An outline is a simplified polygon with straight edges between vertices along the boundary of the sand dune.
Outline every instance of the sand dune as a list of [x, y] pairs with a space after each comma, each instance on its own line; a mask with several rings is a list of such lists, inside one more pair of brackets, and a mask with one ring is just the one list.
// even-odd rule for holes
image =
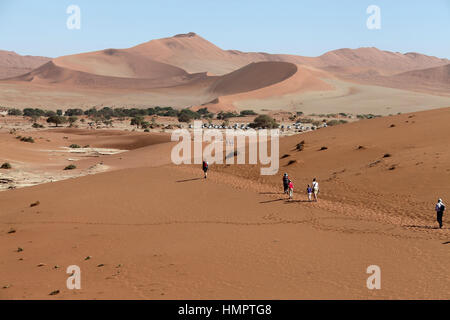
[[50, 61], [50, 58], [33, 56], [21, 56], [14, 52], [8, 51], [4, 51], [0, 50], [0, 79], [8, 78], [20, 75], [29, 72], [34, 69], [47, 62]]
[[109, 49], [91, 53], [61, 57], [53, 60], [54, 64], [64, 68], [102, 76], [106, 76], [126, 78], [160, 79], [178, 76], [187, 76], [186, 72], [179, 68], [163, 63], [152, 60], [147, 57], [137, 54], [130, 53], [125, 50]]
[[[377, 99], [383, 96], [382, 89], [374, 90], [373, 86], [400, 89], [407, 91], [419, 91], [426, 94], [419, 97], [422, 108], [443, 106], [434, 95], [448, 96], [448, 60], [415, 53], [400, 54], [373, 48], [343, 49], [332, 51], [318, 57], [307, 57], [283, 54], [249, 53], [233, 50], [223, 50], [193, 32], [151, 41], [128, 49], [110, 49], [55, 58], [46, 64], [25, 74], [0, 82], [1, 93], [0, 103], [13, 107], [18, 106], [43, 104], [51, 106], [63, 104], [85, 108], [99, 105], [112, 104], [119, 106], [134, 105], [170, 105], [175, 107], [198, 106], [208, 106], [214, 110], [237, 110], [247, 102], [256, 102], [256, 110], [269, 101], [262, 101], [262, 97], [278, 105], [287, 103], [293, 111], [301, 111], [304, 102], [321, 90], [326, 92], [318, 94], [340, 96], [342, 90], [324, 80], [337, 78], [346, 83], [362, 84], [371, 86], [359, 86], [358, 90], [369, 90], [368, 95], [375, 91], [382, 93]], [[120, 91], [120, 96], [112, 99], [111, 93]], [[405, 111], [421, 110], [415, 107]], [[387, 113], [383, 110], [375, 113]], [[381, 109], [390, 108], [382, 105]], [[402, 103], [396, 100], [394, 104]], [[279, 108], [274, 106], [267, 109]]]
[[39, 84], [56, 85], [80, 87], [86, 87], [92, 89], [129, 89], [133, 90], [146, 89], [165, 87], [169, 87], [187, 83], [194, 80], [205, 79], [207, 75], [201, 74], [195, 74], [191, 75], [186, 73], [160, 78], [151, 79], [133, 78], [124, 78], [108, 76], [103, 76], [70, 69], [58, 66], [53, 61], [48, 63], [33, 71], [24, 75], [9, 79], [9, 81], [18, 82], [24, 81]]
[[297, 72], [297, 68], [294, 64], [279, 62], [261, 62], [250, 64], [238, 70], [218, 78], [210, 88], [213, 93], [219, 95], [227, 95], [256, 90], [276, 83], [281, 82], [291, 77]]
[[[434, 203], [437, 197], [450, 198], [450, 190], [447, 184], [450, 159], [447, 122], [450, 118], [450, 108], [358, 122], [282, 139], [280, 156], [289, 155], [281, 160], [280, 176], [260, 177], [258, 166], [212, 166], [208, 180], [203, 179], [198, 166], [168, 166], [171, 144], [146, 145], [122, 154], [96, 159], [115, 171], [0, 193], [2, 208], [0, 219], [1, 284], [9, 287], [0, 291], [1, 298], [78, 299], [88, 298], [185, 299], [382, 299], [447, 299], [450, 280], [446, 268], [450, 261], [448, 253], [448, 220], [443, 230], [436, 230]], [[366, 288], [366, 268], [374, 263], [382, 269], [382, 291], [371, 291]], [[82, 291], [67, 290], [65, 267], [76, 264], [82, 269]], [[321, 184], [320, 203], [307, 203], [303, 188], [316, 176]], [[294, 201], [288, 202], [280, 191], [282, 172], [290, 173], [296, 188]], [[129, 139], [129, 150], [135, 142], [124, 133], [104, 133], [103, 146], [118, 146], [117, 142]], [[103, 139], [101, 134], [81, 131], [76, 139]], [[75, 136], [75, 132], [57, 130], [47, 134]], [[301, 140], [305, 140], [305, 150], [298, 152], [294, 147]], [[48, 296], [53, 290], [61, 290], [57, 296]], [[329, 150], [318, 151], [325, 145]]]

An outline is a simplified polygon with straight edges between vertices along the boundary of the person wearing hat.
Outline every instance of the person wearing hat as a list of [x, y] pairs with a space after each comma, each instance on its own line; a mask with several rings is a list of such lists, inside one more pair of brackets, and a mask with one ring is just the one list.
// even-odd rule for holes
[[437, 220], [439, 224], [439, 228], [442, 228], [443, 226], [443, 214], [446, 208], [445, 209], [445, 205], [442, 201], [442, 199], [439, 199], [437, 204], [436, 205], [435, 209], [437, 213]]

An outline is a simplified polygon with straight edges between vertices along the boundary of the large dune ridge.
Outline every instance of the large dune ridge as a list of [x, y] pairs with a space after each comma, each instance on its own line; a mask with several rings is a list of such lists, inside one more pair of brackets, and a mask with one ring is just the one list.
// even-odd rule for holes
[[[110, 49], [59, 57], [25, 74], [0, 81], [0, 103], [12, 107], [44, 104], [56, 109], [59, 104], [75, 107], [86, 108], [105, 105], [145, 107], [151, 105], [169, 105], [175, 107], [197, 107], [207, 105], [216, 110], [238, 110], [249, 102], [255, 103], [255, 109], [266, 109], [267, 101], [275, 101], [276, 108], [269, 106], [268, 110], [279, 109], [280, 105], [299, 111], [316, 108], [319, 113], [328, 107], [326, 97], [320, 107], [316, 102], [309, 104], [310, 99], [317, 96], [317, 91], [323, 89], [319, 96], [340, 96], [342, 89], [352, 83], [361, 91], [367, 91], [367, 97], [377, 91], [377, 99], [384, 98], [397, 106], [411, 90], [421, 94], [413, 108], [404, 111], [424, 110], [449, 105], [448, 60], [415, 53], [396, 53], [373, 48], [341, 49], [329, 52], [317, 57], [306, 57], [293, 55], [246, 52], [234, 50], [223, 50], [195, 33], [186, 33], [172, 37], [154, 40], [126, 49]], [[336, 80], [341, 80], [337, 85], [329, 83]], [[385, 110], [375, 113], [390, 114]], [[402, 93], [390, 90], [399, 89]]]
[[0, 79], [8, 78], [20, 75], [28, 72], [51, 60], [50, 58], [35, 56], [23, 56], [11, 51], [0, 50]]
[[[448, 250], [449, 227], [447, 215], [443, 230], [436, 229], [434, 204], [439, 196], [446, 201], [450, 196], [447, 180], [450, 173], [449, 133], [450, 108], [362, 121], [281, 139], [279, 175], [261, 177], [258, 166], [242, 165], [212, 165], [208, 179], [204, 180], [199, 166], [175, 166], [169, 161], [173, 143], [135, 133], [94, 132], [62, 129], [41, 132], [53, 141], [93, 143], [99, 139], [99, 146], [129, 149], [125, 153], [80, 161], [102, 162], [110, 171], [97, 174], [0, 193], [2, 208], [0, 215], [0, 282], [8, 288], [0, 290], [0, 298], [9, 299], [320, 299], [448, 299], [450, 278], [446, 269], [450, 261]], [[82, 290], [74, 291], [66, 289], [66, 267], [77, 264], [82, 269]], [[379, 265], [382, 273], [382, 290], [368, 290], [366, 268], [371, 265]], [[319, 203], [306, 203], [305, 185], [317, 177], [321, 187]], [[281, 174], [288, 172], [295, 186], [294, 201], [288, 201], [281, 191]], [[304, 151], [297, 151], [295, 147], [302, 140], [306, 141]], [[0, 139], [20, 143], [8, 135], [1, 135]], [[61, 291], [55, 296], [48, 295], [55, 290]], [[42, 148], [42, 141], [31, 148]]]

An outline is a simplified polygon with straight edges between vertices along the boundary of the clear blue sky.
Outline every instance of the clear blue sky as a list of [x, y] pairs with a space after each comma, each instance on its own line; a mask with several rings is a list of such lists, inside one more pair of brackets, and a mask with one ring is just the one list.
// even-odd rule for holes
[[[257, 0], [117, 0], [0, 0], [0, 49], [16, 51], [21, 54], [40, 55], [52, 57], [107, 48], [125, 48], [154, 39], [193, 31], [224, 49], [235, 49], [245, 51], [260, 51], [272, 53], [286, 53], [310, 56], [316, 56], [333, 49], [372, 46], [385, 50], [403, 52], [418, 52], [450, 59], [450, 0]], [[66, 10], [71, 3], [81, 7], [81, 30], [68, 30], [66, 26], [67, 15]], [[371, 4], [381, 7], [381, 30], [370, 30], [366, 28], [367, 8]]]

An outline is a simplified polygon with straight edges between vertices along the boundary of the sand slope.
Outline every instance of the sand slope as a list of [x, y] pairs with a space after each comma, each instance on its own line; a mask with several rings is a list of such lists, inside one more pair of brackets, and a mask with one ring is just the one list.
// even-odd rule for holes
[[[450, 190], [447, 185], [450, 159], [447, 122], [450, 118], [450, 108], [358, 122], [282, 139], [280, 156], [290, 154], [281, 160], [280, 176], [260, 177], [258, 166], [212, 166], [209, 178], [205, 181], [198, 166], [175, 167], [164, 162], [170, 158], [171, 144], [145, 145], [124, 154], [101, 158], [104, 164], [121, 170], [0, 193], [2, 208], [0, 215], [0, 282], [10, 288], [0, 290], [0, 298], [9, 299], [37, 298], [42, 299], [122, 298], [149, 299], [380, 299], [448, 299], [450, 279], [447, 267], [450, 261], [448, 250], [449, 230], [447, 216], [444, 229], [436, 230], [434, 203], [437, 197], [450, 198]], [[82, 269], [82, 291], [67, 291], [65, 267], [76, 264]], [[382, 291], [369, 291], [366, 287], [366, 268], [374, 263], [382, 269]], [[318, 177], [321, 187], [321, 202], [308, 204], [303, 190], [313, 177]], [[294, 201], [288, 202], [280, 191], [282, 172], [290, 173], [296, 188]], [[305, 141], [305, 151], [293, 150], [300, 139]], [[124, 139], [109, 133], [112, 145]], [[56, 289], [61, 293], [54, 297], [48, 295]], [[79, 134], [89, 140], [89, 133], [84, 131]], [[38, 199], [39, 206], [30, 207]], [[325, 145], [329, 150], [318, 151]], [[8, 234], [12, 227], [17, 232]]]
[[10, 51], [6, 51], [0, 50], [0, 79], [8, 78], [20, 75], [28, 72], [32, 70], [49, 61], [50, 61], [50, 58], [33, 56], [22, 56], [14, 52]]

